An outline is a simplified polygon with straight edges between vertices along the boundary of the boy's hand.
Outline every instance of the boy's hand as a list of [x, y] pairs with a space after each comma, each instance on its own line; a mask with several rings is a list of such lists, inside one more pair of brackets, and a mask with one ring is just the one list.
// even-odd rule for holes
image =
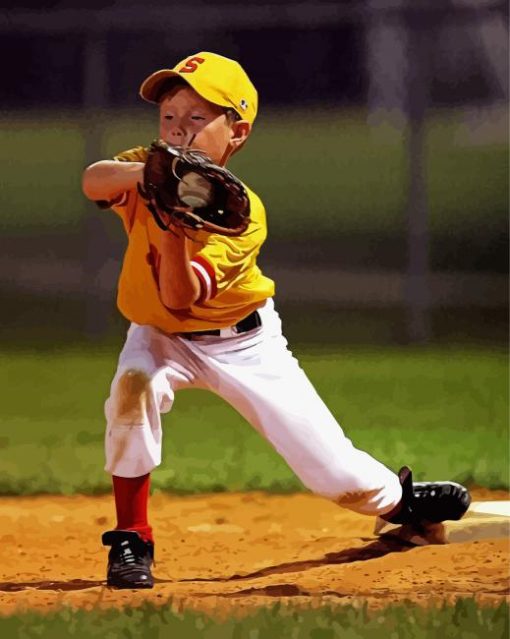
[[250, 221], [250, 203], [245, 189], [242, 184], [230, 171], [213, 163], [210, 158], [200, 151], [170, 145], [162, 140], [156, 140], [151, 144], [145, 166], [143, 186], [139, 184], [138, 189], [160, 228], [170, 231], [172, 227], [183, 227], [231, 236], [239, 235], [245, 231]]

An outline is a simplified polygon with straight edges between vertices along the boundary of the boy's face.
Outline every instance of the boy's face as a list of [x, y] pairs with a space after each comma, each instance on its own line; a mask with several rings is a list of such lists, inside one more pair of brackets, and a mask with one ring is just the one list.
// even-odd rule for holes
[[232, 123], [226, 114], [224, 108], [209, 102], [203, 98], [190, 87], [182, 86], [177, 86], [165, 93], [159, 104], [160, 108], [160, 138], [172, 145], [180, 145], [187, 146], [191, 143], [191, 148], [203, 150], [216, 164], [231, 154], [246, 138], [250, 131], [250, 124], [243, 120]]

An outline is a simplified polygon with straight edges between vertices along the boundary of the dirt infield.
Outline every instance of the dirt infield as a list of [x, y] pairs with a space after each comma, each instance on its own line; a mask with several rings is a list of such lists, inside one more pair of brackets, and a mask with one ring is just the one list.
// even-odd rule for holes
[[[109, 497], [74, 497], [48, 496], [0, 499], [0, 572], [0, 613], [9, 614], [22, 609], [50, 610], [66, 605], [84, 608], [135, 605], [148, 601], [180, 609], [189, 608], [229, 615], [278, 601], [310, 606], [366, 603], [374, 607], [406, 600], [425, 603], [474, 595], [481, 604], [497, 604], [509, 598], [508, 571], [510, 554], [508, 540], [496, 539], [443, 546], [409, 547], [392, 540], [381, 540], [373, 535], [374, 519], [351, 513], [323, 499], [305, 494], [286, 496], [257, 493], [225, 494], [180, 497], [154, 494], [150, 505], [156, 537], [155, 589], [146, 591], [113, 591], [103, 585], [107, 550], [100, 545], [100, 534], [113, 525], [113, 500]], [[472, 490], [474, 499], [509, 499], [507, 491]]]

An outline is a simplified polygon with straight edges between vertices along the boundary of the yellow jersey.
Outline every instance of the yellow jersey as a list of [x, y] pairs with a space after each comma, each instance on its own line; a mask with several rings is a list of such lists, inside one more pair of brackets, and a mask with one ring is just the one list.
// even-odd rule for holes
[[[127, 319], [138, 324], [152, 325], [167, 333], [186, 332], [228, 327], [237, 323], [263, 304], [264, 300], [274, 295], [274, 282], [263, 275], [256, 263], [256, 258], [267, 235], [267, 227], [264, 207], [259, 197], [246, 187], [250, 202], [250, 224], [242, 236], [230, 237], [198, 231], [193, 233], [193, 240], [187, 240], [187, 248], [193, 270], [200, 284], [200, 295], [197, 301], [187, 309], [170, 309], [162, 303], [159, 291], [159, 271], [161, 238], [164, 231], [159, 228], [136, 189], [124, 193], [110, 203], [110, 207], [121, 217], [128, 240], [119, 281], [117, 300], [119, 310]], [[147, 148], [137, 147], [113, 157], [118, 161], [146, 162]]]

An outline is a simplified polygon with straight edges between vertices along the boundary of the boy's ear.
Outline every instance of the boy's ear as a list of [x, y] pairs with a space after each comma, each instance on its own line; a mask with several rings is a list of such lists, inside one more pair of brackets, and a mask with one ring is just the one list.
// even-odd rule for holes
[[232, 123], [231, 143], [234, 148], [235, 149], [239, 148], [247, 139], [251, 131], [252, 125], [248, 121], [244, 120], [239, 120]]

